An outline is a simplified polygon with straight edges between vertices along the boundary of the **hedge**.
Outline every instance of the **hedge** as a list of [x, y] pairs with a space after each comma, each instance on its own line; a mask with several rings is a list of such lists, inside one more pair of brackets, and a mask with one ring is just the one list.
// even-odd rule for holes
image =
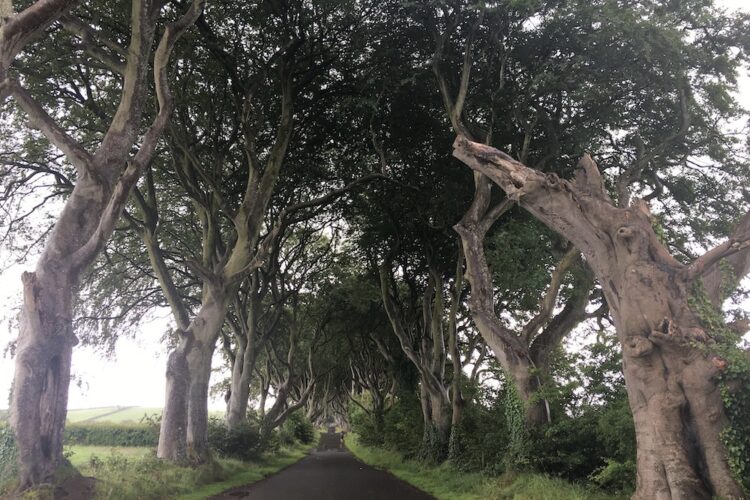
[[143, 424], [121, 424], [102, 422], [104, 423], [74, 423], [66, 425], [64, 439], [65, 444], [74, 445], [105, 446], [126, 446], [155, 447], [158, 443], [158, 426]]

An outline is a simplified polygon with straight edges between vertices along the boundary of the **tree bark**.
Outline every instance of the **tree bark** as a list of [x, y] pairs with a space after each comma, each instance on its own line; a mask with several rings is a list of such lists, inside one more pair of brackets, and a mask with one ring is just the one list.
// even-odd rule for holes
[[250, 335], [245, 343], [238, 344], [235, 363], [232, 372], [230, 390], [230, 395], [227, 412], [226, 423], [229, 429], [237, 428], [244, 420], [246, 416], [248, 404], [251, 380], [257, 355], [255, 347], [255, 342], [251, 331]]
[[[157, 456], [183, 462], [187, 460], [187, 444], [186, 440], [188, 421], [188, 402], [187, 398], [190, 380], [188, 364], [185, 353], [189, 348], [189, 340], [183, 340], [179, 347], [170, 354], [167, 362], [165, 407], [162, 414], [161, 424], [157, 452]], [[183, 331], [182, 336], [186, 335]]]
[[716, 377], [727, 363], [710, 354], [712, 332], [704, 331], [699, 318], [688, 306], [695, 280], [699, 278], [706, 260], [702, 257], [687, 267], [673, 258], [654, 233], [645, 202], [618, 209], [610, 201], [595, 163], [586, 155], [582, 160], [574, 181], [563, 180], [552, 174], [545, 175], [518, 162], [498, 150], [459, 137], [454, 144], [454, 155], [473, 169], [486, 175], [522, 206], [549, 227], [568, 239], [582, 251], [601, 285], [614, 320], [623, 350], [623, 367], [630, 404], [635, 419], [638, 454], [636, 498], [679, 499], [702, 499], [714, 496], [741, 498], [743, 494], [728, 465], [726, 451], [720, 436], [727, 422]]

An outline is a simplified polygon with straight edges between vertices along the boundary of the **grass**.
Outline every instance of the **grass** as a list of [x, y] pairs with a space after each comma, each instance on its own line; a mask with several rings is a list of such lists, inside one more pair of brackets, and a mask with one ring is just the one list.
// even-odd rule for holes
[[227, 459], [219, 459], [198, 467], [182, 467], [157, 459], [153, 449], [138, 447], [71, 446], [65, 448], [65, 452], [71, 452], [70, 461], [83, 475], [95, 477], [98, 481], [97, 498], [124, 500], [172, 499], [191, 500], [203, 499], [228, 489], [258, 481], [303, 458], [315, 444], [296, 445], [263, 455], [256, 460], [249, 462]]
[[179, 496], [179, 500], [197, 500], [206, 498], [231, 488], [253, 483], [265, 478], [295, 463], [304, 457], [314, 445], [298, 445], [291, 448], [283, 449], [276, 453], [264, 457], [254, 462], [241, 462], [245, 470], [223, 481], [206, 485], [192, 492]]
[[398, 452], [364, 446], [359, 443], [356, 435], [348, 434], [345, 441], [348, 448], [359, 460], [377, 468], [387, 470], [401, 479], [429, 493], [440, 500], [603, 500], [626, 499], [626, 496], [609, 495], [605, 493], [541, 474], [508, 474], [498, 477], [490, 477], [482, 474], [459, 471], [448, 464], [432, 466], [416, 461], [404, 460]]
[[91, 457], [95, 456], [101, 459], [114, 455], [119, 455], [129, 459], [146, 457], [153, 453], [153, 449], [146, 447], [117, 447], [95, 446], [87, 446], [71, 445], [64, 447], [64, 452], [73, 466], [80, 468], [85, 468], [91, 461]]

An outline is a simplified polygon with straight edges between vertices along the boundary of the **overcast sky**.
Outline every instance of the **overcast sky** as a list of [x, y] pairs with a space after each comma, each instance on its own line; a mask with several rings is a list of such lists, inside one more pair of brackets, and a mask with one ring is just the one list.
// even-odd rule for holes
[[[159, 339], [171, 320], [168, 309], [156, 314], [153, 320], [134, 340], [128, 339], [119, 341], [114, 359], [103, 359], [101, 355], [88, 348], [76, 348], [73, 358], [73, 372], [75, 379], [70, 388], [69, 405], [70, 409], [110, 406], [132, 406], [161, 407], [164, 401], [166, 352]], [[0, 275], [0, 408], [8, 408], [7, 396], [13, 376], [13, 361], [3, 356], [2, 351], [7, 343], [18, 333], [4, 321], [17, 306], [20, 300], [20, 275], [23, 271], [32, 269], [34, 262], [30, 261], [26, 267], [15, 266]], [[750, 78], [746, 72], [740, 78], [740, 100], [746, 108], [750, 108]], [[730, 9], [740, 9], [750, 12], [750, 2], [746, 0], [717, 0], [717, 4]], [[220, 397], [209, 402], [211, 409], [225, 409]]]

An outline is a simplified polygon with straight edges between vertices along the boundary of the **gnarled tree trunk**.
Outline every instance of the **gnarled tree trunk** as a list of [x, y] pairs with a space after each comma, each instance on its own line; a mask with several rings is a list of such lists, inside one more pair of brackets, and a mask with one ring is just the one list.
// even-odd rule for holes
[[25, 489], [32, 485], [50, 481], [58, 465], [62, 452], [62, 434], [66, 417], [72, 349], [76, 342], [71, 319], [72, 290], [75, 286], [70, 270], [51, 269], [46, 265], [38, 265], [36, 272], [23, 274], [24, 301], [21, 317], [14, 383], [11, 422], [16, 439], [20, 469], [20, 488]]
[[711, 251], [687, 266], [673, 258], [654, 233], [646, 204], [639, 202], [627, 208], [615, 208], [609, 199], [596, 165], [587, 155], [583, 158], [574, 181], [561, 180], [555, 175], [545, 175], [514, 160], [498, 150], [459, 137], [454, 144], [454, 155], [473, 169], [487, 176], [536, 217], [576, 245], [585, 256], [601, 285], [611, 311], [623, 350], [623, 370], [636, 427], [638, 477], [635, 498], [677, 499], [721, 497], [740, 498], [743, 494], [729, 467], [721, 433], [728, 422], [715, 378], [727, 363], [711, 354], [712, 332], [704, 330], [700, 320], [688, 305], [696, 280], [716, 266], [720, 258], [744, 248], [750, 235], [746, 232]]
[[202, 307], [185, 332], [181, 332], [181, 342], [169, 356], [167, 370], [167, 382], [164, 415], [161, 422], [159, 445], [157, 453], [158, 457], [180, 462], [188, 460], [192, 462], [202, 462], [208, 458], [207, 428], [208, 422], [208, 394], [211, 371], [211, 363], [217, 338], [223, 325], [226, 313], [226, 302], [222, 286], [209, 286], [205, 293]]

